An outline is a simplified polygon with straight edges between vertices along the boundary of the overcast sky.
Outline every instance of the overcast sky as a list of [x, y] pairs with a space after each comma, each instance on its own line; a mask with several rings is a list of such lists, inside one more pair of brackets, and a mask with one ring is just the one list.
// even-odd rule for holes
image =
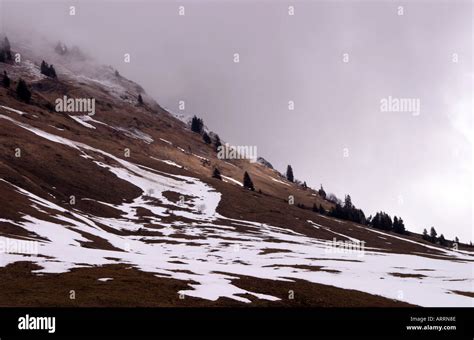
[[[473, 94], [472, 45], [472, 3], [468, 1], [204, 1], [25, 1], [2, 0], [0, 27], [12, 35], [21, 26], [25, 32], [40, 33], [54, 41], [61, 40], [70, 45], [78, 45], [104, 63], [116, 68], [125, 76], [139, 83], [163, 106], [178, 112], [178, 101], [185, 100], [185, 114], [202, 116], [207, 126], [233, 145], [257, 145], [258, 153], [282, 171], [291, 163], [296, 177], [316, 188], [320, 185], [342, 198], [348, 192], [354, 203], [369, 215], [381, 210], [402, 217], [409, 229], [420, 232], [432, 226], [449, 238], [459, 236], [462, 241], [473, 240], [472, 159], [472, 100]], [[380, 101], [389, 97], [418, 99], [421, 105], [419, 116], [408, 112], [381, 112]], [[76, 5], [76, 16], [69, 16], [69, 5]], [[124, 53], [131, 53], [131, 63], [123, 63]], [[178, 15], [180, 5], [184, 6], [185, 16]], [[288, 5], [294, 5], [294, 15], [289, 15]], [[234, 63], [234, 53], [239, 53], [240, 63]], [[294, 111], [288, 108], [288, 101], [294, 101]], [[349, 59], [343, 62], [345, 52]]]

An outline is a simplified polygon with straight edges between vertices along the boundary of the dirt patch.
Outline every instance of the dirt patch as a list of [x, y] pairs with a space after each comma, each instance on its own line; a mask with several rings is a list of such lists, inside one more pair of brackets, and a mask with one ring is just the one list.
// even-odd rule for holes
[[[76, 268], [67, 273], [35, 275], [32, 271], [41, 268], [29, 262], [16, 262], [0, 269], [0, 306], [5, 307], [158, 307], [276, 307], [379, 307], [398, 307], [411, 306], [409, 304], [353, 290], [347, 290], [300, 280], [290, 281], [275, 281], [243, 276], [232, 280], [233, 284], [243, 289], [279, 297], [280, 301], [270, 301], [259, 299], [250, 294], [245, 294], [253, 303], [243, 303], [227, 298], [221, 298], [216, 301], [212, 301], [180, 295], [178, 291], [193, 289], [188, 286], [196, 282], [182, 281], [170, 278], [158, 277], [154, 274], [140, 271], [135, 268], [121, 264], [84, 268]], [[104, 282], [97, 280], [101, 278], [112, 278], [112, 280]], [[294, 299], [289, 298], [290, 289], [294, 292]], [[76, 299], [70, 299], [73, 290]]]
[[[390, 299], [353, 290], [347, 290], [327, 285], [317, 284], [302, 280], [282, 281], [277, 281], [261, 279], [246, 276], [242, 276], [238, 279], [232, 280], [232, 283], [240, 288], [280, 298], [280, 301], [272, 301], [259, 300], [258, 306], [277, 306], [290, 307], [294, 306], [303, 307], [405, 307], [414, 306], [407, 303]], [[253, 301], [257, 300], [254, 296], [247, 294], [246, 297]]]
[[474, 292], [458, 291], [451, 291], [456, 294], [465, 296], [469, 297], [474, 298]]
[[108, 241], [100, 237], [75, 228], [73, 228], [74, 231], [78, 233], [85, 238], [89, 240], [87, 241], [77, 241], [82, 247], [87, 248], [106, 250], [116, 251], [120, 251], [122, 252], [123, 250], [118, 248], [114, 246]]
[[185, 204], [186, 204], [186, 201], [190, 201], [191, 200], [195, 197], [172, 191], [164, 191], [163, 190], [162, 195], [170, 201], [174, 203], [176, 203], [180, 202], [181, 198], [182, 196]]
[[325, 267], [323, 266], [302, 265], [292, 265], [278, 264], [274, 264], [276, 265], [272, 265], [264, 266], [265, 267], [286, 267], [290, 268], [301, 269], [311, 271], [319, 271], [333, 273], [339, 273], [342, 271], [330, 269], [325, 269]]
[[266, 248], [262, 250], [258, 255], [262, 255], [278, 253], [291, 253], [291, 251], [290, 250], [282, 249], [270, 248]]
[[417, 278], [421, 279], [427, 276], [424, 275], [422, 274], [416, 274], [398, 273], [388, 273], [389, 275], [397, 277], [406, 278]]

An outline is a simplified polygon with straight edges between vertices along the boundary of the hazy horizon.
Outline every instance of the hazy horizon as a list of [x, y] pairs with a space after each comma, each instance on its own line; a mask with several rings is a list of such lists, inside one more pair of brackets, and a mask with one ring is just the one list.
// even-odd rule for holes
[[[296, 177], [317, 189], [321, 183], [327, 192], [335, 193], [341, 199], [350, 194], [354, 204], [369, 216], [380, 210], [403, 218], [408, 229], [417, 232], [433, 227], [450, 239], [458, 236], [463, 243], [473, 240], [472, 159], [472, 81], [472, 3], [468, 1], [403, 3], [403, 15], [399, 15], [398, 3], [366, 1], [359, 2], [295, 1], [293, 16], [288, 15], [288, 3], [263, 1], [196, 2], [146, 1], [135, 2], [121, 1], [110, 2], [20, 1], [2, 0], [0, 4], [1, 18], [0, 28], [7, 34], [34, 32], [46, 36], [52, 41], [60, 40], [70, 46], [78, 45], [101, 63], [110, 64], [126, 77], [139, 83], [159, 104], [176, 112], [202, 117], [207, 126], [231, 144], [257, 146], [259, 154], [283, 172], [291, 163]], [[381, 100], [391, 97], [419, 99], [420, 115], [407, 112], [381, 112]], [[123, 63], [124, 53], [131, 53], [131, 63]], [[76, 16], [69, 16], [70, 5], [76, 5]], [[180, 100], [185, 101], [185, 111], [177, 109]], [[179, 6], [184, 6], [185, 16], [178, 16]], [[288, 101], [294, 101], [294, 111], [288, 108]], [[234, 53], [239, 53], [239, 63], [234, 62]]]

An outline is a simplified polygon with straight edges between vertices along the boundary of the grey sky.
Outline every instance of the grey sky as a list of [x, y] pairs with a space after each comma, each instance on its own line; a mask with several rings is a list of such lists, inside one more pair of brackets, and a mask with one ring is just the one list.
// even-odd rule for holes
[[[171, 1], [19, 1], [3, 0], [3, 26], [7, 33], [20, 26], [71, 45], [75, 43], [102, 62], [112, 65], [124, 75], [141, 84], [161, 105], [178, 112], [178, 100], [186, 101], [186, 114], [202, 116], [206, 124], [228, 142], [241, 145], [257, 145], [259, 153], [281, 171], [291, 164], [296, 177], [315, 187], [322, 183], [326, 190], [341, 196], [350, 193], [354, 203], [369, 215], [378, 210], [402, 216], [408, 228], [417, 231], [433, 226], [449, 238], [458, 236], [465, 241], [473, 240], [472, 197], [472, 3], [468, 1], [412, 1], [408, 2], [374, 1], [182, 1], [178, 3]], [[418, 117], [406, 112], [380, 112], [380, 99], [390, 97], [421, 99], [421, 112]], [[131, 53], [131, 64], [123, 63], [123, 53]], [[76, 17], [69, 16], [70, 4], [76, 5]], [[295, 16], [288, 16], [288, 5], [295, 5]], [[233, 63], [233, 53], [240, 53], [240, 63]], [[179, 5], [185, 6], [185, 16], [178, 16]], [[289, 100], [295, 101], [295, 111], [288, 111]], [[404, 5], [404, 16], [397, 13], [399, 4]], [[343, 63], [343, 53], [349, 53], [349, 63]], [[348, 148], [349, 157], [343, 157], [343, 148]], [[459, 62], [453, 63], [453, 53], [457, 53]]]

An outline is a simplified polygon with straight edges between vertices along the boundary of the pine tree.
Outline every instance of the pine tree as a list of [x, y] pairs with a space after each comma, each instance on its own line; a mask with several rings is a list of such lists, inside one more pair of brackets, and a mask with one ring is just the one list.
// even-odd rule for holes
[[384, 216], [384, 221], [383, 226], [385, 230], [391, 230], [393, 225], [391, 218], [388, 214], [385, 213]]
[[222, 180], [221, 174], [219, 170], [216, 168], [215, 167], [213, 173], [212, 177], [217, 179]]
[[204, 132], [203, 137], [204, 142], [207, 144], [211, 144], [211, 142], [212, 142], [210, 137], [209, 136], [206, 132]]
[[143, 105], [144, 103], [143, 99], [140, 93], [138, 96], [138, 101], [139, 105]]
[[324, 199], [326, 198], [326, 193], [323, 188], [322, 185], [322, 183], [318, 192], [320, 196]]
[[350, 195], [346, 195], [345, 197], [345, 201], [344, 206], [346, 209], [352, 209], [353, 207], [351, 200], [351, 199]]
[[344, 212], [342, 207], [341, 204], [337, 203], [336, 203], [335, 207], [332, 208], [330, 212], [330, 216], [343, 219], [344, 217]]
[[218, 151], [219, 151], [219, 147], [223, 146], [222, 145], [220, 138], [216, 133], [214, 142], [215, 150]]
[[459, 243], [459, 238], [457, 237], [455, 237], [454, 241], [455, 243]]
[[244, 175], [243, 184], [244, 188], [246, 188], [253, 191], [255, 190], [253, 183], [247, 171], [245, 171]]
[[435, 243], [437, 239], [437, 233], [434, 227], [431, 227], [430, 234], [430, 239], [432, 243]]
[[408, 232], [406, 231], [404, 223], [402, 218], [400, 216], [399, 221], [399, 233], [403, 234], [406, 233]]
[[307, 183], [304, 181], [302, 186], [304, 190], [305, 189], [306, 191], [307, 187]]
[[441, 234], [439, 238], [439, 241], [440, 245], [445, 246], [446, 246], [447, 243], [445, 238], [443, 234]]
[[10, 84], [10, 82], [11, 82], [9, 77], [8, 76], [6, 71], [4, 71], [2, 82], [2, 84], [5, 88], [9, 88]]
[[46, 76], [49, 77], [53, 78], [57, 78], [57, 75], [53, 65], [49, 65], [43, 60], [40, 67], [41, 73]]
[[20, 77], [16, 90], [16, 92], [19, 98], [20, 99], [26, 102], [29, 102], [31, 98], [31, 93], [27, 86], [26, 82], [22, 79]]
[[198, 116], [194, 116], [192, 119], [191, 124], [191, 130], [194, 132], [198, 133], [202, 133], [203, 127], [203, 121], [202, 119], [197, 117]]
[[7, 37], [4, 38], [3, 48], [5, 55], [6, 60], [12, 60], [12, 57], [10, 43]]
[[49, 77], [53, 78], [57, 78], [57, 75], [55, 70], [52, 64], [51, 66], [50, 64], [48, 72], [49, 76]]
[[43, 60], [40, 67], [40, 70], [42, 74], [48, 76], [49, 70], [48, 64]]
[[375, 216], [373, 217], [371, 221], [371, 225], [375, 228], [390, 231], [392, 228], [393, 224], [390, 216], [384, 212], [380, 211], [382, 212], [377, 212]]
[[398, 218], [395, 216], [394, 215], [393, 230], [395, 232], [401, 234], [405, 234], [406, 232], [404, 224], [402, 218]]
[[428, 236], [428, 232], [426, 228], [424, 228], [422, 236], [423, 239], [429, 241], [430, 239], [429, 234]]
[[294, 178], [293, 171], [291, 165], [288, 165], [287, 168], [286, 177], [288, 181], [293, 182], [294, 182]]

